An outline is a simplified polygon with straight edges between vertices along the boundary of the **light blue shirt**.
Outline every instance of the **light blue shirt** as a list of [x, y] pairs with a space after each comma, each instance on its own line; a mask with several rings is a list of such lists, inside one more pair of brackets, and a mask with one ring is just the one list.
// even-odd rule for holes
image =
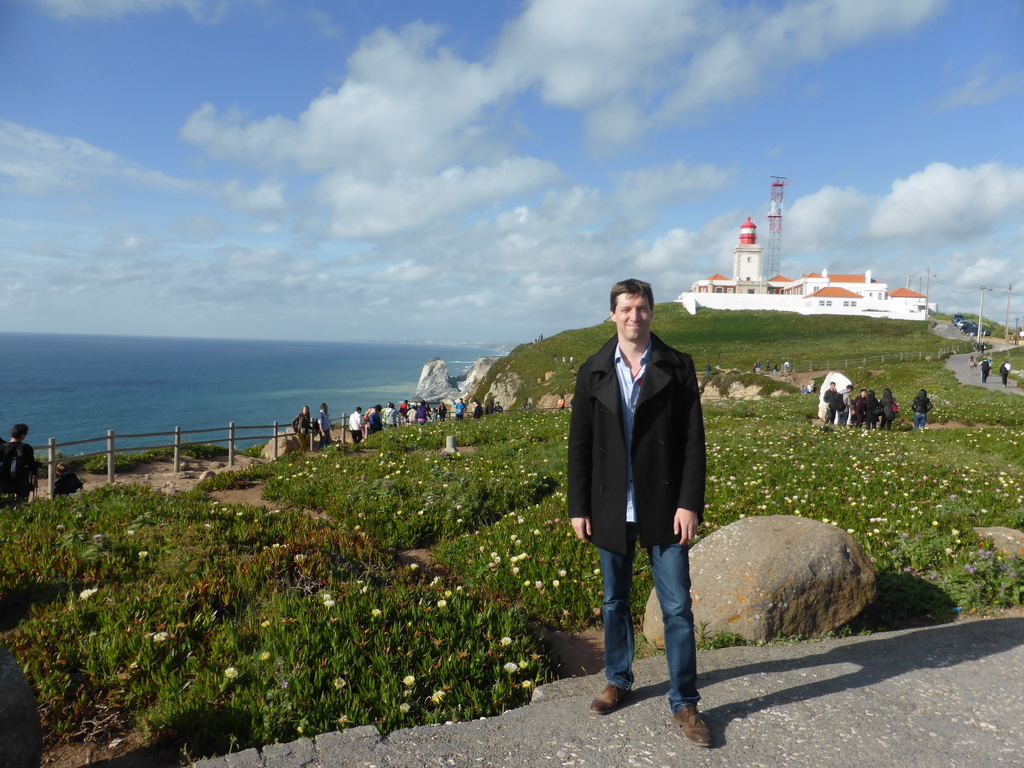
[[638, 375], [633, 378], [629, 363], [623, 355], [620, 348], [616, 346], [615, 368], [618, 379], [622, 406], [624, 434], [626, 446], [627, 490], [626, 503], [626, 521], [632, 523], [636, 523], [632, 465], [632, 441], [635, 410], [646, 368], [650, 360], [651, 348], [650, 343], [642, 356]]

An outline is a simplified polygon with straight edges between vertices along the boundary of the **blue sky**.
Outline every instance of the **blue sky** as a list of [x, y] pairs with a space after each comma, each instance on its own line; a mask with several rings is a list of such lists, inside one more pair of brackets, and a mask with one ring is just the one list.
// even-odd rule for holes
[[626, 276], [650, 280], [658, 302], [673, 299], [696, 279], [730, 270], [740, 224], [751, 215], [765, 243], [771, 176], [787, 176], [780, 272], [871, 272], [892, 286], [923, 287], [931, 269], [931, 297], [943, 311], [976, 311], [986, 285], [986, 312], [1003, 321], [1011, 283], [1010, 315], [1024, 319], [1024, 140], [1024, 0], [764, 0], [549, 0], [484, 2], [361, 0], [0, 0], [0, 302], [7, 330], [253, 338], [521, 341], [602, 320], [611, 283]]

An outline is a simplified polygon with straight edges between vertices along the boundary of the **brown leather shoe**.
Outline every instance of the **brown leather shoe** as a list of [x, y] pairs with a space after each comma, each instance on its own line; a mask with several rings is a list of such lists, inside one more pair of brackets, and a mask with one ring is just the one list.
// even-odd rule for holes
[[706, 724], [699, 715], [696, 705], [690, 704], [683, 707], [675, 713], [673, 717], [682, 727], [686, 738], [697, 745], [703, 747], [710, 747], [712, 743], [710, 731]]
[[622, 704], [630, 698], [632, 694], [631, 690], [619, 688], [609, 683], [605, 688], [593, 701], [590, 708], [594, 712], [601, 715], [606, 715], [611, 713], [618, 709]]

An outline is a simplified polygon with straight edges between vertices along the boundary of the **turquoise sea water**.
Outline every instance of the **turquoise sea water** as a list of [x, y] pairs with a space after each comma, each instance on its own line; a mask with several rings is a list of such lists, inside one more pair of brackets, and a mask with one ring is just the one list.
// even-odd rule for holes
[[[324, 401], [335, 419], [357, 407], [412, 397], [423, 365], [432, 357], [444, 358], [453, 376], [464, 372], [481, 356], [501, 354], [492, 349], [457, 345], [148, 338], [143, 337], [0, 333], [0, 429], [5, 440], [13, 423], [24, 422], [30, 426], [29, 443], [39, 450], [51, 436], [61, 443], [104, 436], [112, 428], [118, 435], [223, 427], [233, 421], [239, 426], [289, 424], [304, 404], [315, 414]], [[102, 450], [102, 443], [67, 450], [72, 453]], [[169, 439], [150, 438], [136, 443], [149, 446]], [[187, 438], [202, 443], [203, 435]]]

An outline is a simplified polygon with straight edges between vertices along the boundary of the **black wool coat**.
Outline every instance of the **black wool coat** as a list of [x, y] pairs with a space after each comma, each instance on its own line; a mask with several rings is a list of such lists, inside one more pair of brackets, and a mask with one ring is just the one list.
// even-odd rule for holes
[[[641, 387], [634, 416], [633, 457], [634, 499], [641, 545], [645, 547], [677, 543], [679, 537], [672, 532], [676, 508], [690, 509], [703, 519], [706, 466], [705, 436], [700, 397], [692, 357], [669, 346], [652, 334], [650, 359]], [[591, 517], [593, 543], [604, 549], [621, 553], [626, 551], [626, 518], [627, 469], [621, 393], [613, 363], [618, 341], [616, 336], [579, 368], [572, 407], [568, 449], [568, 503], [570, 517]]]

